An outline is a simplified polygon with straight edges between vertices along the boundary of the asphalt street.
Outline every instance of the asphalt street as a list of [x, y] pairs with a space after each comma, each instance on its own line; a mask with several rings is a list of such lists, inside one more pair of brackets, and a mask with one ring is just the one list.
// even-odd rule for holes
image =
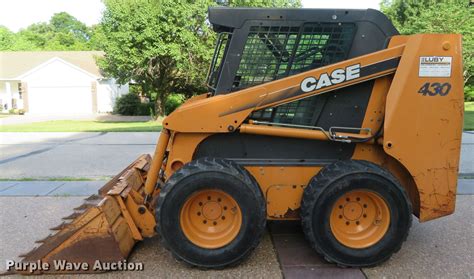
[[[0, 133], [0, 178], [49, 178], [53, 177], [96, 178], [111, 177], [121, 170], [141, 154], [146, 153], [152, 154], [160, 133]], [[460, 172], [461, 176], [474, 177], [474, 133], [463, 133]]]
[[0, 133], [0, 178], [49, 178], [53, 177], [98, 178], [109, 177], [113, 176], [134, 160], [141, 154], [148, 153], [153, 154], [154, 148], [160, 133]]

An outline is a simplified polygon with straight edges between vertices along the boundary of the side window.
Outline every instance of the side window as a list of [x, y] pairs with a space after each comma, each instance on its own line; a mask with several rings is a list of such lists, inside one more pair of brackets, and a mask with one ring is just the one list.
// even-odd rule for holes
[[[240, 83], [238, 89], [281, 78], [324, 66], [330, 64], [345, 60], [348, 56], [355, 31], [355, 25], [351, 23], [305, 23], [299, 30], [298, 36], [292, 40], [292, 45], [286, 44], [284, 48], [290, 55], [286, 61], [280, 59], [279, 67], [273, 71], [273, 77], [255, 80], [248, 73], [251, 71], [240, 71], [240, 68], [248, 68], [242, 62], [250, 61], [254, 64], [264, 64], [257, 67], [268, 69], [269, 58], [265, 59], [259, 58], [254, 54], [253, 59], [244, 59], [246, 54], [245, 49], [238, 73], [238, 77], [242, 81], [252, 80], [254, 82]], [[259, 111], [254, 112], [250, 118], [254, 120], [267, 121], [282, 123], [306, 125], [315, 125], [314, 121], [324, 106], [318, 105], [319, 96], [312, 97]], [[276, 57], [273, 52], [269, 52], [264, 57], [272, 55]], [[251, 34], [249, 34], [248, 41], [251, 39]], [[276, 53], [281, 57], [280, 52]], [[255, 68], [258, 66], [251, 66]]]
[[223, 32], [219, 34], [216, 44], [214, 55], [212, 59], [207, 78], [207, 86], [211, 91], [215, 92], [215, 88], [219, 79], [223, 65], [225, 56], [228, 49], [229, 44], [231, 37], [230, 33]]
[[278, 26], [253, 26], [250, 29], [246, 43], [243, 52], [241, 60], [233, 85], [233, 91], [271, 81], [279, 77], [285, 76], [289, 68], [289, 62], [295, 48], [296, 43], [299, 31], [299, 27]]

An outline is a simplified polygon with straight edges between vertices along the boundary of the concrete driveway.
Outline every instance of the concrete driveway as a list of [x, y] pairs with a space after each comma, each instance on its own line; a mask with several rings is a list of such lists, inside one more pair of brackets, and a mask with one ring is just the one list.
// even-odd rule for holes
[[[409, 237], [400, 250], [387, 262], [374, 268], [358, 269], [342, 269], [327, 263], [308, 247], [297, 223], [290, 223], [289, 227], [270, 225], [270, 233], [266, 234], [257, 249], [247, 261], [237, 267], [221, 270], [200, 270], [176, 261], [161, 245], [158, 236], [147, 240], [137, 245], [129, 260], [131, 262], [143, 262], [145, 269], [140, 272], [114, 272], [83, 277], [112, 278], [148, 277], [153, 278], [280, 278], [285, 274], [285, 278], [454, 278], [472, 278], [474, 274], [474, 253], [472, 249], [474, 245], [474, 229], [472, 221], [474, 214], [474, 195], [462, 195], [457, 197], [457, 208], [455, 214], [441, 219], [420, 224], [415, 218]], [[31, 197], [8, 197], [0, 195], [0, 272], [5, 270], [5, 260], [19, 260], [18, 255], [30, 250], [37, 244], [33, 242], [50, 234], [49, 228], [59, 224], [61, 217], [72, 213], [72, 208], [79, 206], [84, 197], [63, 197], [53, 196]]]

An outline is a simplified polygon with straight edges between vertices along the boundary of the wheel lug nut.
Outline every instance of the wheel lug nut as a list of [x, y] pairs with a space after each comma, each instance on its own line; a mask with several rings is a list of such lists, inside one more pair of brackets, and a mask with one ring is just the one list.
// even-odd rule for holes
[[227, 206], [224, 206], [224, 210], [227, 210]]
[[213, 225], [217, 225], [217, 222], [215, 221], [214, 220]]
[[339, 218], [342, 219], [344, 217], [341, 215], [339, 215]]
[[349, 202], [350, 200], [350, 198], [346, 198], [346, 201]]
[[358, 201], [360, 201], [360, 198], [358, 197], [355, 199]]
[[359, 225], [361, 223], [358, 221], [356, 221], [356, 225]]
[[197, 212], [197, 215], [200, 216], [201, 214], [201, 212]]
[[199, 206], [202, 206], [204, 204], [201, 202], [199, 202]]
[[347, 220], [346, 225], [349, 225], [351, 223], [348, 221]]
[[221, 198], [218, 198], [217, 201], [220, 202], [221, 202]]
[[221, 219], [224, 220], [225, 220], [225, 216], [222, 216]]
[[339, 205], [339, 209], [342, 209], [344, 207], [341, 205]]
[[367, 204], [364, 204], [363, 207], [366, 208], [367, 208]]
[[368, 216], [365, 214], [363, 214], [363, 217], [366, 218]]
[[208, 195], [207, 200], [211, 200], [211, 197], [209, 196]]
[[207, 222], [207, 220], [204, 220], [203, 223], [206, 224]]

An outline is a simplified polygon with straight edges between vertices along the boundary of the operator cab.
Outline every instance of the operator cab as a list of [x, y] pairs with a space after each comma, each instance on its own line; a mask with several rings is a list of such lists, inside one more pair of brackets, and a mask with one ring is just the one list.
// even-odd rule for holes
[[209, 19], [214, 31], [218, 33], [218, 38], [207, 80], [208, 86], [212, 93], [223, 94], [299, 73], [354, 57], [380, 50], [386, 47], [389, 37], [399, 34], [387, 17], [378, 11], [370, 9], [364, 10], [304, 9], [262, 9], [214, 7], [209, 9]]
[[[214, 7], [209, 9], [209, 20], [218, 36], [217, 42], [207, 79], [207, 85], [212, 95], [225, 94], [313, 69], [384, 49], [392, 36], [399, 34], [388, 18], [377, 10], [317, 9], [265, 9]], [[284, 123], [325, 127], [338, 121], [331, 120], [327, 123], [323, 120], [325, 113], [343, 108], [340, 101], [333, 104], [328, 98], [328, 93], [298, 101], [259, 111], [253, 113], [250, 119]], [[373, 80], [357, 86], [357, 94], [353, 94], [349, 103], [361, 111], [356, 111], [351, 123], [338, 123], [350, 127], [359, 127], [365, 111], [360, 109], [366, 107], [373, 85]], [[343, 122], [352, 117], [340, 117]], [[340, 92], [349, 89], [339, 89]]]

